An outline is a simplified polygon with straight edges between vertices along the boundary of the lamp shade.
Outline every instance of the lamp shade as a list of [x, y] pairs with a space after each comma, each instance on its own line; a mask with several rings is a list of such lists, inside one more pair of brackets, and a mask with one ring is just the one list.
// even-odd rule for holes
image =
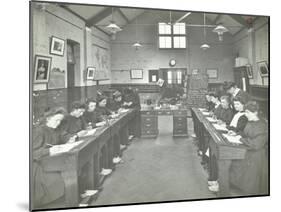
[[202, 44], [200, 47], [201, 49], [206, 50], [210, 48], [210, 46], [209, 45], [205, 43], [206, 44]]
[[138, 42], [135, 42], [132, 46], [136, 48], [136, 50], [140, 48], [141, 47], [143, 46], [137, 41]]
[[108, 28], [112, 34], [113, 32], [113, 34], [117, 32], [122, 31], [122, 29], [116, 24], [112, 21], [107, 27], [106, 25], [107, 30]]
[[220, 35], [222, 35], [224, 33], [230, 31], [222, 25], [221, 24], [219, 25], [212, 31], [218, 33]]

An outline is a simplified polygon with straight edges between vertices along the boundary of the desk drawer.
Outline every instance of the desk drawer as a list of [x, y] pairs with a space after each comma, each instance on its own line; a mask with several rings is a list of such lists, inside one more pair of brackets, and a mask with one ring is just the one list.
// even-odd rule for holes
[[185, 117], [173, 117], [173, 122], [176, 123], [186, 123], [187, 122], [187, 118]]
[[168, 111], [163, 111], [159, 110], [158, 112], [157, 110], [157, 115], [172, 115], [172, 111], [166, 110]]
[[155, 115], [156, 113], [157, 112], [153, 110], [150, 110], [146, 111], [141, 111], [141, 114], [144, 115]]
[[157, 120], [157, 116], [142, 116], [141, 118], [141, 122], [144, 123], [153, 123], [153, 124], [157, 123], [158, 119]]
[[144, 129], [157, 129], [158, 127], [156, 122], [151, 122], [153, 123], [147, 122], [142, 122], [141, 124], [141, 128]]
[[174, 115], [179, 116], [187, 116], [187, 110], [176, 110], [175, 112], [174, 110]]
[[143, 130], [142, 128], [141, 134], [144, 135], [153, 135], [157, 136], [158, 134], [158, 130], [154, 129], [149, 129]]
[[174, 135], [187, 135], [187, 129], [174, 129], [173, 132]]
[[186, 129], [187, 127], [187, 123], [185, 122], [174, 122], [173, 125], [174, 127], [172, 128], [177, 129]]

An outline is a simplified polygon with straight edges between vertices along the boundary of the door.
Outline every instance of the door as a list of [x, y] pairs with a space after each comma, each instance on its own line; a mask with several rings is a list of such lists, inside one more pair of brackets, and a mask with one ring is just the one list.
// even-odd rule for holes
[[79, 77], [80, 69], [79, 71], [80, 61], [80, 47], [79, 43], [76, 42], [71, 40], [67, 40], [67, 94], [68, 110], [70, 109], [72, 102], [76, 101], [80, 101], [81, 96], [81, 92], [79, 89], [79, 87], [75, 87], [75, 84], [77, 73]]
[[247, 68], [244, 66], [240, 67], [238, 67], [234, 68], [234, 80], [238, 87], [243, 90], [248, 92], [249, 90], [249, 81], [247, 73]]

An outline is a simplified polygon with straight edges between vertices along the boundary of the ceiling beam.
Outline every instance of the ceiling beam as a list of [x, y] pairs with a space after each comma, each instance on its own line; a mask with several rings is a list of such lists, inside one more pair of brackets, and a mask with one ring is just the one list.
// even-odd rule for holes
[[216, 24], [217, 24], [217, 21], [221, 18], [221, 14], [218, 14], [216, 18], [214, 19], [213, 23]]
[[105, 9], [100, 12], [87, 20], [86, 23], [87, 26], [90, 27], [96, 24], [107, 17], [112, 14], [112, 9], [113, 8], [109, 7]]
[[71, 9], [65, 5], [58, 5], [63, 8], [72, 14], [79, 18], [85, 22], [86, 22], [86, 19], [81, 16], [77, 13], [75, 12]]
[[246, 26], [244, 27], [248, 26], [247, 21], [246, 23], [245, 19], [238, 15], [229, 15], [231, 18], [243, 26]]
[[122, 17], [126, 22], [127, 23], [129, 23], [130, 22], [126, 15], [124, 14], [120, 8], [117, 9], [117, 10]]

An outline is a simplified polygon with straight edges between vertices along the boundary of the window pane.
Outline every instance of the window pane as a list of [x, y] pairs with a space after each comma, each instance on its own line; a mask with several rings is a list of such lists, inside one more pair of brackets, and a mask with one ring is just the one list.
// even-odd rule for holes
[[186, 37], [184, 36], [178, 36], [174, 37], [174, 48], [186, 48]]
[[182, 73], [183, 72], [179, 71], [177, 73], [177, 83], [180, 84], [182, 83]]
[[169, 71], [168, 70], [167, 75], [168, 84], [172, 84], [172, 73], [173, 72]]
[[186, 34], [186, 30], [185, 23], [177, 23], [173, 25], [173, 34]]
[[159, 48], [171, 48], [172, 46], [171, 41], [171, 37], [167, 36], [163, 37], [165, 36], [160, 36], [159, 39]]
[[159, 23], [158, 27], [159, 25], [159, 34], [171, 34], [171, 25], [164, 23]]

